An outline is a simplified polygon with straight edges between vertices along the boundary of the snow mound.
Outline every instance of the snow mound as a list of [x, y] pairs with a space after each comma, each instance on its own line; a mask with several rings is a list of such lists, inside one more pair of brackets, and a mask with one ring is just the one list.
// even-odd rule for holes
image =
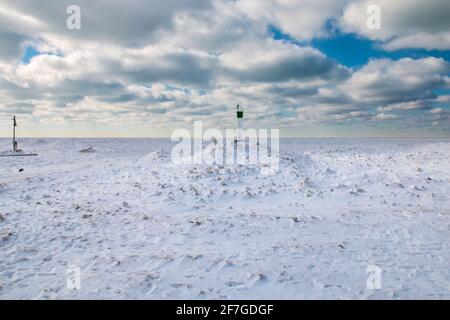
[[44, 139], [36, 139], [36, 142], [35, 140], [34, 144], [41, 145], [48, 144], [49, 142], [48, 140]]
[[[449, 299], [450, 293], [446, 286], [449, 278], [450, 242], [448, 235], [450, 227], [450, 140], [280, 140], [279, 164], [274, 172], [263, 173], [264, 164], [174, 163], [171, 156], [172, 142], [156, 140], [49, 140], [50, 144], [35, 146], [41, 157], [0, 160], [0, 212], [4, 217], [0, 224], [0, 272], [2, 279], [1, 299], [117, 299], [290, 299], [294, 298], [343, 299]], [[67, 290], [68, 267], [81, 271], [81, 290]], [[376, 290], [367, 287], [368, 271], [375, 268], [382, 270], [382, 287]], [[90, 156], [77, 154], [80, 147], [95, 145], [100, 151], [93, 162]], [[202, 152], [210, 153], [221, 148], [206, 144]], [[9, 140], [4, 142], [4, 150], [10, 145]]]
[[84, 148], [78, 151], [81, 153], [96, 153], [97, 151], [96, 149], [90, 146], [85, 148]]
[[170, 158], [168, 152], [162, 149], [149, 153], [143, 157], [139, 159], [138, 163], [142, 165], [149, 164], [149, 163], [157, 161], [158, 162], [162, 162], [167, 160]]

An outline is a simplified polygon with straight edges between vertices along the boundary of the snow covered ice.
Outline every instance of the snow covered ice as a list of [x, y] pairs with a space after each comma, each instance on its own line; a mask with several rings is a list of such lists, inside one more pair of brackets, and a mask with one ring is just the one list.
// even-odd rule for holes
[[[21, 139], [21, 147], [28, 152], [38, 152], [38, 157], [0, 157], [0, 298], [68, 299], [74, 298], [179, 299], [279, 299], [320, 298], [402, 299], [415, 298], [433, 299], [450, 298], [450, 140], [309, 140], [287, 139], [280, 141], [280, 164], [277, 174], [262, 174], [258, 165], [177, 165], [172, 163], [170, 156], [173, 145], [169, 140], [147, 139]], [[369, 286], [372, 269], [380, 270], [379, 288]], [[79, 273], [78, 286], [68, 286], [73, 269]], [[9, 149], [10, 139], [0, 139], [0, 151]]]

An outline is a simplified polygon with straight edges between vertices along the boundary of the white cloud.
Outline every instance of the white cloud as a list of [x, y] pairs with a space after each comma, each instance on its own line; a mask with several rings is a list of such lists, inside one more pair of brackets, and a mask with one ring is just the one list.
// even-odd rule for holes
[[310, 47], [300, 47], [296, 45], [281, 41], [277, 41], [270, 39], [265, 39], [258, 42], [246, 42], [235, 48], [221, 55], [220, 58], [223, 68], [225, 69], [239, 81], [276, 82], [291, 80], [312, 79], [316, 78], [327, 77], [331, 80], [345, 78], [349, 73], [348, 69], [335, 63], [320, 52]]
[[270, 0], [266, 1], [254, 0], [247, 0], [243, 1], [238, 1], [238, 5], [241, 11], [246, 13], [250, 17], [255, 20], [262, 20], [277, 27], [297, 39], [302, 40], [310, 40], [316, 37], [325, 36], [328, 34], [326, 27], [326, 22], [339, 14], [343, 6], [349, 0], [335, 0], [331, 1], [323, 0]]
[[381, 113], [376, 115], [371, 118], [372, 120], [381, 121], [392, 120], [396, 120], [400, 118], [398, 115], [390, 114]]
[[[328, 20], [338, 18], [347, 1], [290, 1], [286, 0], [260, 1], [198, 1], [194, 7], [183, 0], [170, 0], [163, 3], [137, 0], [112, 2], [80, 1], [83, 20], [81, 33], [65, 29], [65, 7], [70, 1], [36, 1], [17, 0], [0, 4], [0, 44], [0, 115], [19, 113], [39, 121], [80, 122], [98, 121], [105, 124], [180, 124], [201, 118], [219, 126], [232, 125], [230, 113], [237, 102], [249, 109], [247, 121], [252, 124], [301, 125], [309, 122], [330, 124], [372, 120], [379, 122], [407, 117], [408, 112], [421, 112], [442, 125], [446, 119], [439, 111], [449, 98], [435, 95], [434, 90], [449, 87], [449, 63], [443, 59], [433, 58], [391, 60], [387, 59], [373, 60], [358, 70], [346, 68], [305, 42], [301, 45], [273, 39], [267, 27], [271, 24], [301, 41], [329, 35], [326, 26]], [[399, 24], [387, 24], [388, 28], [377, 36], [359, 29], [359, 23], [348, 6], [340, 23], [342, 28], [381, 41], [392, 50], [406, 46], [408, 18]], [[44, 54], [36, 56], [27, 64], [20, 62], [21, 52], [26, 45], [31, 45]], [[433, 37], [420, 45], [434, 47], [433, 28], [424, 22], [417, 24], [422, 31], [415, 36]], [[392, 8], [399, 10], [396, 3]]]
[[430, 113], [435, 114], [441, 114], [447, 112], [442, 108], [434, 108], [430, 110]]
[[389, 41], [381, 46], [386, 50], [391, 51], [408, 48], [421, 48], [429, 50], [450, 50], [450, 32], [442, 32], [433, 34], [419, 33], [413, 34], [397, 37]]
[[[437, 0], [429, 1], [415, 0], [403, 1], [381, 0], [374, 0], [372, 1], [356, 1], [348, 3], [341, 16], [338, 20], [338, 25], [344, 32], [354, 32], [362, 36], [372, 40], [378, 40], [383, 42], [383, 48], [390, 50], [394, 50], [406, 48], [416, 48], [450, 50], [450, 19], [448, 19], [448, 15], [450, 8], [449, 0]], [[368, 15], [366, 11], [368, 6], [374, 4], [381, 8], [381, 29], [369, 29], [366, 24]]]
[[450, 82], [447, 76], [450, 70], [450, 64], [442, 58], [436, 58], [430, 57], [415, 60], [410, 58], [405, 58], [395, 61], [387, 59], [373, 60], [352, 75], [350, 79], [341, 86], [342, 90], [349, 93], [356, 101], [384, 104], [398, 103], [408, 101], [432, 97], [432, 90], [442, 88], [448, 88]]

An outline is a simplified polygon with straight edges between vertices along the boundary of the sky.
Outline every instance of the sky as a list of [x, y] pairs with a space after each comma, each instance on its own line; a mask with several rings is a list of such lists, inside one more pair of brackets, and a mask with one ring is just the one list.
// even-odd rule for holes
[[[202, 120], [205, 128], [227, 129], [235, 126], [235, 105], [240, 104], [245, 111], [245, 128], [279, 128], [283, 137], [319, 138], [450, 137], [450, 2], [446, 0], [372, 1], [350, 0], [168, 0], [162, 1], [150, 0], [39, 0], [0, 0], [0, 137], [10, 137], [12, 116], [17, 115], [18, 137], [168, 137], [177, 128], [193, 129], [193, 121]], [[73, 4], [80, 8], [80, 29], [68, 29], [67, 20], [74, 17], [66, 9]], [[367, 20], [373, 21], [373, 11], [366, 11], [374, 4], [380, 9], [380, 28], [368, 28]]]

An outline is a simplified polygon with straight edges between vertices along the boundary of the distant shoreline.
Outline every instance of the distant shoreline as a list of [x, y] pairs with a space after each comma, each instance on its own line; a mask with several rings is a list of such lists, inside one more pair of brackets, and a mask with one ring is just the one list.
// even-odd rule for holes
[[[280, 137], [280, 139], [285, 140], [450, 140], [450, 137]], [[113, 139], [122, 140], [128, 139], [143, 140], [147, 139], [152, 140], [170, 140], [170, 137], [19, 137], [18, 139], [81, 139]], [[0, 137], [0, 140], [6, 140], [11, 139], [11, 137]]]

